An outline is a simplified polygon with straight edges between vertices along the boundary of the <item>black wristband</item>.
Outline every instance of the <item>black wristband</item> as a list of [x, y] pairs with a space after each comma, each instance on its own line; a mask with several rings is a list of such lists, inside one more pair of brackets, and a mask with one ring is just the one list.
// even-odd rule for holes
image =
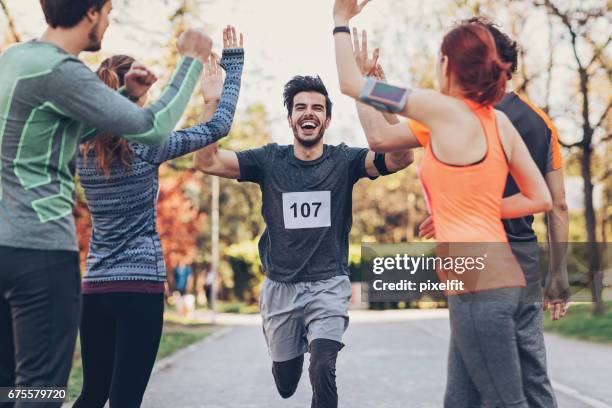
[[380, 175], [385, 176], [391, 174], [392, 174], [387, 167], [385, 161], [385, 154], [383, 153], [375, 153], [374, 162], [374, 164]]
[[347, 26], [338, 26], [333, 29], [333, 33], [334, 35], [338, 33], [346, 33], [350, 35], [351, 33], [350, 28]]
[[142, 97], [138, 97], [131, 95], [127, 95], [127, 98], [131, 101], [135, 103], [137, 103], [140, 99]]

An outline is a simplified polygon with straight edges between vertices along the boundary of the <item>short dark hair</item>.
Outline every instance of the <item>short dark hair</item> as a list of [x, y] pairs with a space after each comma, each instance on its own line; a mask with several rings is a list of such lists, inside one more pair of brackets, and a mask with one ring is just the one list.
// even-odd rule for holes
[[499, 26], [492, 21], [484, 17], [474, 17], [463, 21], [466, 23], [470, 23], [479, 24], [485, 27], [490, 32], [494, 39], [499, 57], [504, 62], [511, 64], [508, 70], [508, 74], [509, 80], [512, 76], [512, 74], [516, 72], [518, 67], [518, 52], [519, 48], [517, 42], [513, 40], [506, 34], [501, 31]]
[[326, 102], [326, 117], [330, 118], [332, 114], [332, 103], [328, 95], [327, 90], [320, 77], [318, 76], [295, 76], [290, 81], [285, 84], [283, 93], [284, 103], [288, 112], [288, 116], [291, 116], [294, 103], [294, 98], [298, 93], [305, 92], [316, 92], [325, 96]]
[[46, 22], [53, 28], [61, 27], [66, 28], [70, 28], [75, 26], [84, 18], [86, 14], [92, 7], [97, 11], [101, 10], [102, 8], [109, 0], [39, 0], [44, 13]]

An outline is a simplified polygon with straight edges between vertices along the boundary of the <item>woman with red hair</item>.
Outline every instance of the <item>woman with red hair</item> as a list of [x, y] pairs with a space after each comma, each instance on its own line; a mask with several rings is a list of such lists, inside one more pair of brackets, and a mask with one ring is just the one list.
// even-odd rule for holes
[[[504, 96], [508, 66], [499, 59], [493, 37], [481, 24], [467, 23], [456, 26], [445, 35], [440, 48], [437, 67], [437, 77], [440, 91], [395, 87], [362, 77], [354, 61], [348, 22], [370, 1], [336, 0], [334, 8], [336, 59], [342, 93], [381, 110], [385, 110], [413, 119], [412, 125], [387, 123], [380, 113], [371, 108], [360, 117], [370, 148], [378, 152], [391, 152], [408, 148], [427, 146], [419, 169], [419, 173], [435, 229], [439, 252], [443, 248], [447, 256], [489, 256], [483, 271], [438, 270], [441, 279], [459, 279], [464, 285], [459, 291], [447, 291], [451, 330], [451, 338], [445, 406], [454, 408], [482, 406], [529, 408], [523, 389], [519, 351], [516, 340], [518, 328], [515, 320], [525, 281], [522, 270], [511, 252], [501, 220], [550, 210], [552, 204], [550, 194], [544, 180], [521, 138], [507, 117], [492, 107]], [[502, 199], [508, 173], [516, 180], [521, 193]], [[421, 129], [427, 129], [430, 139], [429, 143], [420, 143]]]
[[[73, 408], [102, 408], [108, 402], [111, 407], [140, 407], [155, 361], [162, 333], [164, 305], [164, 289], [167, 276], [163, 253], [157, 227], [157, 201], [159, 190], [159, 167], [164, 163], [196, 151], [227, 136], [231, 129], [240, 91], [244, 57], [242, 33], [239, 42], [235, 27], [227, 26], [223, 31], [223, 52], [220, 60], [214, 52], [207, 62], [201, 82], [203, 101], [201, 123], [188, 128], [172, 132], [160, 147], [150, 147], [139, 143], [127, 142], [113, 134], [102, 134], [83, 143], [76, 163], [80, 181], [87, 200], [92, 222], [92, 234], [89, 244], [86, 269], [82, 283], [82, 305], [80, 329], [80, 339], [83, 368], [83, 387]], [[96, 73], [106, 85], [117, 90], [125, 85], [126, 73], [137, 64], [131, 56], [115, 55], [103, 61]], [[134, 102], [142, 106], [146, 103], [147, 93]], [[226, 72], [224, 81], [222, 70]]]

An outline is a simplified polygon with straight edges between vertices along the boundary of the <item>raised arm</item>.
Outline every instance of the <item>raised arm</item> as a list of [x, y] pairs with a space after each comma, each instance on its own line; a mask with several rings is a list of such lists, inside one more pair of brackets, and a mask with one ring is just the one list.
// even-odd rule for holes
[[[433, 129], [448, 126], [441, 118], [449, 119], [449, 113], [457, 102], [450, 98], [432, 90], [408, 90], [409, 94], [406, 107], [397, 114], [416, 119]], [[341, 92], [359, 102], [360, 94], [366, 82], [354, 57], [354, 53], [358, 52], [359, 42], [355, 34], [351, 43], [351, 36], [347, 33], [341, 32], [334, 35], [336, 54], [336, 62]], [[368, 121], [366, 132], [370, 147], [376, 151], [389, 151], [421, 146], [412, 136], [408, 126], [398, 125], [394, 126], [378, 117], [372, 117]], [[365, 0], [359, 4], [354, 0], [336, 0], [334, 8], [334, 22], [337, 27], [347, 26], [351, 18], [358, 14], [370, 0]], [[362, 51], [367, 48], [367, 43], [362, 46]], [[364, 35], [362, 43], [366, 40]]]
[[160, 145], [170, 133], [183, 114], [203, 67], [202, 61], [208, 59], [212, 42], [207, 35], [196, 30], [187, 30], [179, 39], [177, 45], [183, 58], [169, 83], [158, 100], [148, 108], [143, 109], [107, 86], [78, 59], [67, 59], [55, 67], [46, 85], [46, 92], [48, 103], [61, 114], [82, 122], [99, 133], [110, 133], [122, 136], [129, 140], [150, 145]]
[[[230, 131], [234, 116], [239, 95], [244, 58], [242, 34], [240, 38], [240, 45], [237, 40], [235, 28], [229, 27], [224, 30], [224, 37], [229, 39], [223, 51], [223, 56], [219, 65], [218, 57], [213, 54], [205, 66], [205, 73], [202, 79], [202, 93], [204, 97], [204, 113], [202, 123], [186, 129], [173, 132], [160, 148], [144, 148], [141, 155], [146, 161], [157, 164], [191, 153], [213, 143], [226, 136]], [[226, 72], [226, 78], [223, 84], [221, 66]], [[214, 113], [211, 118], [210, 113], [214, 108]]]
[[[371, 150], [382, 153], [397, 152], [392, 155], [387, 155], [386, 159], [393, 160], [395, 165], [406, 163], [404, 167], [411, 163], [413, 159], [412, 154], [408, 149], [421, 146], [407, 125], [402, 125], [396, 115], [386, 112], [381, 112], [356, 100], [358, 116]], [[372, 77], [386, 83], [386, 78], [383, 68], [378, 62], [380, 51], [377, 47], [370, 58], [368, 53], [367, 34], [366, 30], [362, 30], [361, 46], [357, 29], [353, 27], [353, 49], [354, 59], [361, 75]]]

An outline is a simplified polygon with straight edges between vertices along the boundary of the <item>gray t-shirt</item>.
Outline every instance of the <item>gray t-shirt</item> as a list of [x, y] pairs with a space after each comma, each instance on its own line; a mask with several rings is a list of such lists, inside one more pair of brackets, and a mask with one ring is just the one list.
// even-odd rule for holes
[[256, 182], [260, 185], [263, 200], [262, 213], [267, 226], [259, 242], [259, 251], [264, 271], [270, 279], [283, 282], [312, 281], [348, 274], [348, 239], [352, 224], [352, 187], [360, 178], [369, 177], [364, 166], [368, 148], [352, 148], [342, 144], [337, 146], [325, 145], [322, 157], [311, 161], [302, 161], [295, 157], [292, 145], [269, 144], [262, 147], [237, 153], [240, 167], [240, 181]]

